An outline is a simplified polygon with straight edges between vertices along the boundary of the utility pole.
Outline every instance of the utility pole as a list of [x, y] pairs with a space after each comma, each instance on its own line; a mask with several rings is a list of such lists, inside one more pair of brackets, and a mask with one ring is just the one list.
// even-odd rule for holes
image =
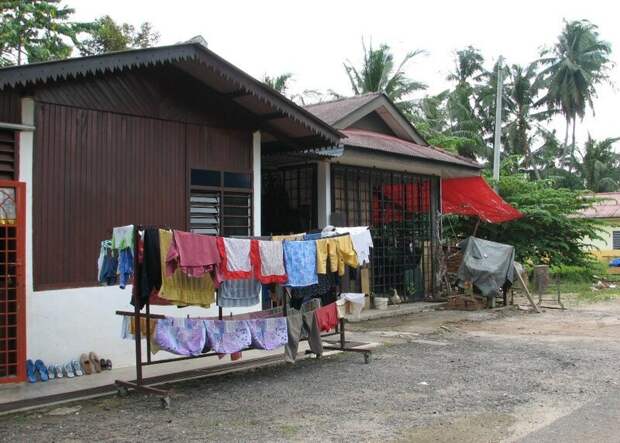
[[497, 75], [496, 107], [495, 120], [494, 150], [493, 161], [493, 178], [496, 182], [499, 180], [500, 172], [500, 156], [501, 134], [502, 92], [503, 88], [502, 67], [502, 63], [503, 59], [501, 55], [498, 60]]

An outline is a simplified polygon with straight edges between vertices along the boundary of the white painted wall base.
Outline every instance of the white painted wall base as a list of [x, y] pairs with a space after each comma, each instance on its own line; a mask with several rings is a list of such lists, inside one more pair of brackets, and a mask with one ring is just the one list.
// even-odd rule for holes
[[[116, 286], [29, 292], [27, 296], [27, 347], [28, 359], [42, 359], [46, 364], [67, 362], [72, 359], [79, 359], [80, 353], [96, 352], [100, 358], [110, 358], [115, 367], [126, 367], [135, 365], [134, 341], [121, 339], [122, 318], [114, 314], [116, 310], [134, 310], [129, 301], [131, 294], [131, 285], [123, 290]], [[153, 306], [151, 312], [178, 317], [189, 316], [217, 316], [218, 310], [215, 305], [209, 309], [194, 307], [180, 309], [172, 306]], [[258, 304], [253, 307], [224, 309], [225, 315], [242, 313], [260, 310], [262, 305]], [[158, 359], [171, 357], [173, 355], [164, 352], [156, 354]]]

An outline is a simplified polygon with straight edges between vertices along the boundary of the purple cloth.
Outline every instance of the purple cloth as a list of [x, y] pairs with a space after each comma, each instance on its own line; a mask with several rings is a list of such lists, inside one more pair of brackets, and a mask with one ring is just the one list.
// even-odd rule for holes
[[248, 323], [251, 331], [252, 343], [257, 349], [271, 350], [275, 349], [288, 343], [288, 336], [287, 321], [285, 317], [279, 317], [277, 318], [270, 318], [249, 320]]
[[216, 353], [225, 354], [231, 354], [247, 348], [251, 345], [252, 341], [251, 333], [247, 320], [203, 320], [206, 328], [207, 340], [207, 346]]
[[205, 345], [206, 337], [206, 332], [204, 322], [200, 320], [188, 319], [165, 318], [158, 321], [155, 331], [154, 340], [157, 345], [163, 350], [179, 355], [200, 355]]

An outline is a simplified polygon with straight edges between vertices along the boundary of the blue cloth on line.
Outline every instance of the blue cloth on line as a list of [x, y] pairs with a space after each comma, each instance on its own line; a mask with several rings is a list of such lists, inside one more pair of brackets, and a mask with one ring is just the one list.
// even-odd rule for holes
[[306, 234], [304, 236], [304, 240], [317, 240], [322, 238], [322, 233], [320, 232], [316, 233], [312, 233]]
[[307, 241], [283, 241], [284, 258], [284, 262], [286, 270], [288, 276], [288, 280], [285, 286], [296, 287], [303, 287], [318, 284], [317, 265], [317, 258], [316, 241], [311, 240]]
[[125, 289], [127, 282], [130, 280], [133, 273], [133, 256], [131, 248], [125, 248], [120, 251], [119, 255], [118, 264], [119, 282], [119, 286], [121, 289]]
[[106, 284], [109, 286], [114, 285], [116, 281], [116, 274], [118, 266], [118, 260], [113, 256], [108, 254], [104, 256], [99, 281], [100, 284]]

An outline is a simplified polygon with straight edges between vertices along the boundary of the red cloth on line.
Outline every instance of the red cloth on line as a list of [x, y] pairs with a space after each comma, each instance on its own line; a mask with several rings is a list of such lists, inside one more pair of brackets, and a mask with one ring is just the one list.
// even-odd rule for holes
[[329, 331], [333, 329], [337, 326], [338, 322], [338, 318], [336, 302], [330, 304], [315, 310], [315, 317], [320, 330], [320, 331], [325, 332]]
[[523, 217], [522, 213], [501, 198], [487, 183], [483, 178], [479, 176], [470, 177], [447, 179], [441, 180], [442, 210], [443, 214], [453, 214], [478, 217], [485, 222], [494, 223], [501, 223], [517, 219]]
[[203, 276], [205, 272], [212, 271], [216, 265], [220, 264], [220, 256], [216, 244], [216, 237], [174, 230], [173, 233], [173, 238], [166, 257], [166, 275], [171, 277], [178, 267], [188, 276], [198, 278]]

